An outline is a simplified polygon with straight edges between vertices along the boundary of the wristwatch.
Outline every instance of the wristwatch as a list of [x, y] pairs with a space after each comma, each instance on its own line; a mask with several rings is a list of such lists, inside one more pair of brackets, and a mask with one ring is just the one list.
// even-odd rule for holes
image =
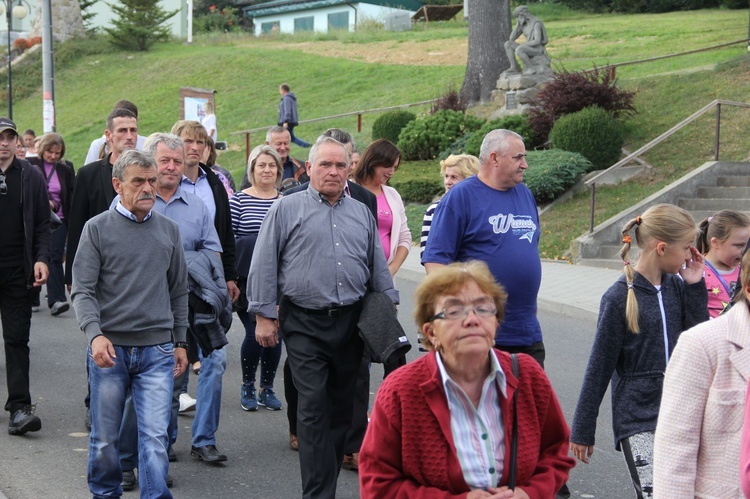
[[188, 344], [186, 342], [182, 341], [177, 341], [179, 342], [175, 342], [174, 347], [177, 348], [181, 348], [186, 349], [188, 348]]

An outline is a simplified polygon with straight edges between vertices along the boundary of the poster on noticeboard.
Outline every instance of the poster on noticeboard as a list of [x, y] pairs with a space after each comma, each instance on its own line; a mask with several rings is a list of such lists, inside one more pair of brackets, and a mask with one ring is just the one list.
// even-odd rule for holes
[[180, 87], [180, 120], [194, 120], [200, 122], [205, 115], [205, 110], [206, 104], [210, 102], [215, 107], [215, 102], [214, 102], [216, 91], [212, 89], [204, 89], [189, 87]]

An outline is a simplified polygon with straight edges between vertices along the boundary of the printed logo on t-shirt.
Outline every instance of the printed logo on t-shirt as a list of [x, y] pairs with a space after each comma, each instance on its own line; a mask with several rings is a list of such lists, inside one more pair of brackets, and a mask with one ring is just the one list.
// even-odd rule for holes
[[498, 214], [487, 219], [493, 228], [493, 232], [497, 234], [511, 233], [512, 235], [517, 236], [519, 240], [526, 240], [531, 244], [537, 227], [533, 219], [529, 216], [524, 215], [502, 214]]

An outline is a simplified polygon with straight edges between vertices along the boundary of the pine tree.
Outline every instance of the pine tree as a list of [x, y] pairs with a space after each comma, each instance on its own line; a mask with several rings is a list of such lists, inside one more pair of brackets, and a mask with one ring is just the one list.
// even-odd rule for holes
[[111, 37], [111, 42], [116, 46], [128, 50], [147, 51], [155, 42], [168, 40], [171, 35], [169, 28], [165, 26], [165, 22], [179, 11], [166, 11], [158, 5], [160, 0], [119, 0], [119, 4], [108, 4], [119, 17], [112, 21], [113, 28], [104, 28]]
[[82, 16], [82, 20], [84, 27], [86, 31], [93, 32], [97, 31], [97, 28], [91, 26], [92, 19], [96, 14], [92, 12], [88, 12], [87, 9], [92, 6], [98, 2], [98, 0], [79, 0], [79, 3]]

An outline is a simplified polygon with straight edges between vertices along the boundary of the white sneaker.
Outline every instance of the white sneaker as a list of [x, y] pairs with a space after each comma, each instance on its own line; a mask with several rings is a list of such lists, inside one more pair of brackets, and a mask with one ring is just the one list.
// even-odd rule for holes
[[58, 301], [53, 304], [50, 310], [51, 316], [57, 316], [69, 310], [70, 306], [67, 301], [60, 302]]
[[193, 411], [195, 410], [196, 400], [186, 393], [182, 393], [179, 397], [179, 413], [183, 413]]

